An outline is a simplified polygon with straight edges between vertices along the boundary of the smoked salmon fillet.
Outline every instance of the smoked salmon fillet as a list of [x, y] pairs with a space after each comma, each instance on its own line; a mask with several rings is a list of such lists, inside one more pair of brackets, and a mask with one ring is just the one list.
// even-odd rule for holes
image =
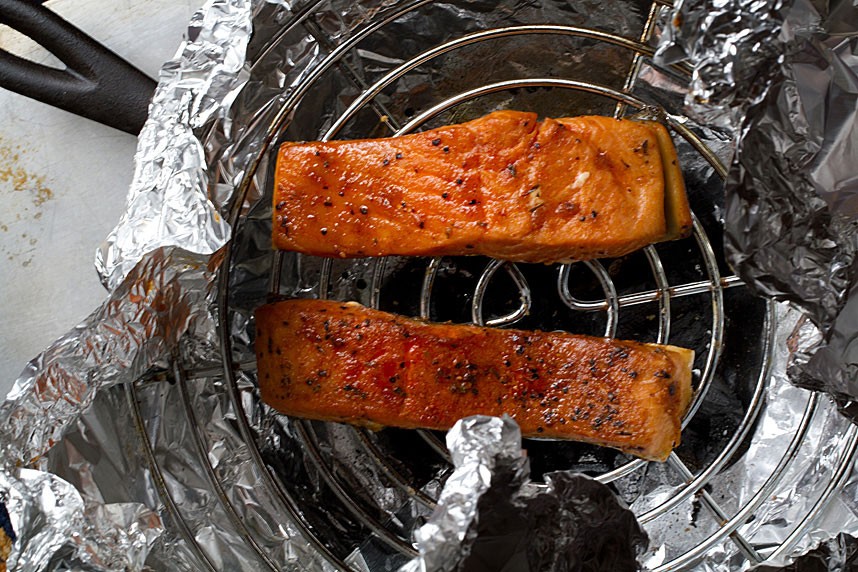
[[258, 376], [262, 400], [283, 414], [312, 419], [344, 422], [376, 428], [382, 426], [447, 430], [459, 419], [474, 414], [513, 416], [525, 436], [570, 439], [611, 447], [650, 460], [664, 460], [680, 441], [681, 419], [691, 401], [693, 351], [676, 347], [566, 334], [422, 322], [350, 303], [303, 299], [293, 299], [265, 305], [256, 310]]
[[693, 224], [675, 149], [667, 130], [657, 122], [622, 120], [598, 116], [538, 120], [535, 113], [500, 110], [473, 121], [394, 138], [282, 144], [278, 153], [273, 204], [273, 247], [323, 257], [479, 255], [520, 262], [552, 262], [620, 256], [655, 242], [685, 237]]

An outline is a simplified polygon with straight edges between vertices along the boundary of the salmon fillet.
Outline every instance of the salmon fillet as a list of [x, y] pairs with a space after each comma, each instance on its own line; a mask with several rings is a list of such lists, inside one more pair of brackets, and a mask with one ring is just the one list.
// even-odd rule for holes
[[680, 440], [681, 418], [690, 403], [693, 351], [682, 348], [568, 334], [422, 322], [350, 303], [295, 298], [262, 306], [256, 312], [258, 375], [262, 400], [284, 414], [305, 418], [349, 423], [377, 428], [383, 426], [447, 430], [460, 418], [476, 414], [513, 416], [525, 436], [570, 439], [611, 447], [650, 460], [664, 460]]
[[521, 262], [551, 262], [621, 256], [649, 244], [686, 236], [691, 228], [691, 216], [674, 146], [665, 128], [658, 123], [616, 119], [597, 116], [538, 120], [535, 113], [502, 110], [469, 122], [395, 138], [282, 144], [277, 157], [272, 239], [275, 248], [326, 257], [481, 255]]

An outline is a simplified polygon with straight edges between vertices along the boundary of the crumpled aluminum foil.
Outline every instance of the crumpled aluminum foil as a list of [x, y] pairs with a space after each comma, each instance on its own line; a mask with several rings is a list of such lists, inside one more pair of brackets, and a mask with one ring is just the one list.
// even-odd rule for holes
[[[74, 487], [81, 501], [50, 533], [56, 549], [40, 569], [211, 569], [398, 570], [416, 550], [404, 539], [432, 515], [432, 504], [445, 482], [452, 487], [445, 463], [405, 462], [427, 445], [410, 434], [364, 434], [336, 424], [306, 423], [277, 416], [259, 401], [254, 379], [251, 311], [268, 293], [272, 263], [266, 177], [271, 165], [266, 135], [282, 138], [318, 138], [361, 90], [424, 46], [500, 25], [560, 21], [636, 37], [648, 16], [647, 6], [617, 0], [598, 4], [555, 2], [414, 2], [426, 17], [408, 15], [387, 24], [337, 66], [327, 67], [326, 54], [406, 6], [395, 2], [282, 2], [213, 0], [193, 18], [191, 40], [166, 67], [150, 122], [140, 140], [141, 157], [126, 216], [98, 255], [99, 271], [112, 292], [103, 306], [29, 365], [0, 411], [0, 461], [5, 472], [3, 492], [37, 501], [18, 474], [29, 466], [62, 487]], [[554, 66], [556, 76], [584, 74], [621, 90], [631, 59], [601, 45], [569, 45], [569, 57], [557, 58], [546, 48], [565, 44], [549, 36], [476, 47], [467, 57], [428, 63], [378, 99], [381, 107], [353, 121], [339, 136], [387, 134], [391, 122], [379, 122], [375, 111], [426, 108], [430, 91], [447, 96], [486, 81], [488, 70], [516, 79], [530, 65]], [[706, 489], [731, 510], [750, 500], [779, 461], [809, 398], [784, 381], [788, 350], [800, 354], [816, 341], [813, 330], [781, 308], [771, 384], [748, 446]], [[848, 464], [855, 431], [823, 400], [813, 414], [807, 438], [794, 453], [782, 484], [769, 492], [753, 520], [738, 529], [759, 544], [790, 541], [790, 524], [812, 512], [829, 476]], [[671, 560], [719, 529], [694, 495], [665, 517], [644, 523], [651, 542], [643, 562], [652, 569]], [[786, 558], [842, 531], [857, 532], [856, 478], [847, 473], [829, 502], [807, 524], [807, 533], [784, 548]], [[650, 464], [639, 479], [615, 485], [638, 515], [679, 492], [684, 480], [664, 466]], [[633, 93], [675, 111], [688, 87], [644, 59]], [[487, 107], [535, 101], [559, 115], [570, 106], [596, 114], [614, 110], [593, 98], [524, 91], [488, 99]], [[372, 261], [334, 268], [329, 294], [371, 303]], [[281, 271], [281, 294], [315, 296], [321, 264], [301, 257], [285, 259]], [[705, 560], [692, 562], [694, 569], [726, 571], [748, 565], [734, 544], [723, 540], [712, 543]], [[701, 136], [723, 161], [732, 154], [729, 129], [672, 116]], [[688, 175], [699, 181], [716, 181], [713, 169], [685, 144], [679, 151]], [[409, 490], [396, 485], [368, 451], [384, 446], [394, 451], [395, 468], [409, 478]], [[27, 520], [19, 522], [17, 548], [29, 542], [34, 533]], [[554, 488], [588, 487], [567, 475], [555, 475]], [[302, 114], [279, 116], [283, 105], [301, 96]], [[80, 523], [82, 543], [68, 548], [69, 523]], [[447, 488], [443, 494], [474, 498], [473, 490]], [[701, 217], [716, 220], [724, 216], [717, 204]], [[231, 204], [236, 188], [246, 190], [241, 204]], [[225, 316], [218, 295], [229, 287]], [[131, 525], [128, 536], [118, 535], [120, 525]], [[371, 533], [377, 523], [391, 536]], [[242, 214], [236, 226], [229, 225], [234, 211]], [[319, 80], [302, 93], [307, 78]], [[428, 536], [420, 549], [432, 551]], [[217, 274], [227, 260], [229, 274]], [[221, 354], [226, 338], [231, 353]]]
[[858, 139], [858, 56], [856, 8], [849, 3], [769, 0], [763, 2], [736, 0], [731, 2], [685, 1], [676, 8], [658, 53], [664, 62], [689, 61], [694, 67], [694, 80], [686, 100], [698, 118], [728, 126], [736, 135], [738, 149], [726, 187], [725, 226], [727, 259], [743, 280], [758, 292], [801, 306], [825, 335], [820, 345], [797, 354], [790, 375], [799, 385], [831, 394], [840, 401], [843, 413], [858, 421], [858, 346], [855, 336], [858, 326], [858, 156], [854, 142]]
[[207, 169], [209, 159], [199, 134], [222, 116], [232, 102], [222, 94], [238, 94], [246, 81], [245, 54], [252, 29], [249, 0], [231, 0], [211, 3], [195, 14], [189, 25], [189, 36], [193, 40], [184, 43], [174, 59], [162, 67], [158, 87], [150, 105], [149, 116], [139, 136], [133, 181], [128, 194], [125, 212], [96, 255], [95, 266], [107, 290], [114, 290], [144, 256], [158, 249], [174, 246], [209, 256], [224, 246], [232, 233], [224, 217], [225, 196], [212, 196], [210, 189], [212, 178]]
[[162, 532], [162, 525], [158, 516], [140, 503], [118, 503], [100, 504], [91, 508], [93, 513], [89, 514], [80, 493], [73, 485], [50, 473], [28, 469], [20, 469], [14, 476], [0, 471], [0, 485], [14, 531], [19, 539], [7, 563], [8, 570], [45, 570], [64, 555], [72, 557], [81, 566], [92, 569], [142, 569], [149, 551]]
[[792, 563], [785, 566], [777, 566], [761, 565], [753, 568], [753, 572], [814, 572], [824, 570], [831, 570], [837, 572], [848, 572], [854, 569], [858, 563], [858, 540], [847, 534], [840, 534], [836, 538], [824, 543], [817, 548], [799, 557]]
[[685, 100], [687, 107], [706, 125], [723, 127], [735, 132], [741, 120], [741, 113], [748, 105], [757, 101], [767, 92], [773, 71], [771, 62], [777, 62], [783, 55], [782, 45], [772, 40], [779, 35], [782, 23], [777, 11], [785, 4], [782, 0], [748, 1], [742, 0], [716, 1], [683, 0], [675, 4], [670, 20], [671, 24], [665, 28], [657, 49], [656, 58], [663, 66], [687, 61], [694, 65], [692, 78]]
[[646, 536], [632, 513], [619, 501], [608, 487], [583, 475], [560, 472], [546, 477], [547, 485], [537, 486], [530, 482], [527, 458], [522, 455], [520, 430], [511, 418], [472, 416], [459, 421], [447, 434], [447, 444], [455, 469], [446, 482], [433, 515], [414, 535], [420, 556], [402, 567], [399, 572], [451, 571], [492, 572], [563, 570], [568, 572], [590, 570], [632, 571], [640, 569], [635, 556], [646, 545]]
[[[71, 534], [84, 536], [70, 555], [86, 563], [109, 569], [142, 569], [151, 541], [163, 532], [160, 518], [143, 516], [149, 510], [138, 503], [111, 503], [102, 498], [81, 499], [72, 486], [45, 472], [39, 479], [29, 473], [12, 478], [15, 467], [45, 467], [51, 460], [45, 457], [92, 406], [98, 393], [115, 384], [130, 383], [167, 366], [170, 356], [183, 351], [182, 339], [190, 328], [202, 333], [195, 346], [204, 356], [213, 332], [210, 311], [211, 282], [217, 259], [207, 256], [225, 243], [230, 230], [210, 197], [206, 158], [198, 132], [211, 125], [229, 104], [222, 93], [241, 89], [245, 50], [251, 29], [251, 3], [240, 0], [214, 0], [194, 16], [190, 26], [192, 40], [184, 43], [173, 61], [166, 63], [139, 142], [135, 175], [125, 215], [97, 258], [97, 266], [110, 293], [108, 299], [78, 326], [29, 363], [0, 408], [0, 463], [9, 479], [2, 488], [12, 498], [21, 498], [16, 508], [38, 507], [57, 524], [28, 535], [29, 520], [41, 520], [35, 512], [24, 519], [12, 557], [20, 570], [44, 570], [57, 550], [66, 547]], [[63, 511], [39, 504], [44, 482], [54, 487]]]
[[[500, 465], [511, 466], [513, 473], [522, 471], [521, 435], [515, 422], [508, 418], [477, 417], [462, 419], [447, 433], [447, 446], [456, 470], [449, 476], [438, 500], [438, 505], [427, 523], [415, 531], [415, 542], [421, 553], [419, 558], [403, 566], [399, 572], [413, 572], [429, 570], [451, 571], [469, 552], [475, 536], [474, 526], [477, 516], [480, 499], [494, 483]], [[467, 554], [462, 547], [468, 542]]]
[[0, 487], [3, 491], [13, 528], [19, 539], [7, 563], [9, 569], [42, 570], [58, 550], [83, 529], [83, 502], [79, 493], [68, 483], [48, 473], [23, 468], [16, 477], [0, 472]]

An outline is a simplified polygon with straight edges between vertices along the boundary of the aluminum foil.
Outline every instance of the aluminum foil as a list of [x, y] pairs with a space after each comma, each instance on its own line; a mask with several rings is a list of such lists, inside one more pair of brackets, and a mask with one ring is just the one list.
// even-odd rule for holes
[[[521, 434], [515, 422], [508, 418], [478, 417], [460, 420], [447, 435], [447, 443], [455, 468], [454, 472], [449, 476], [438, 500], [438, 506], [427, 523], [415, 531], [416, 544], [421, 553], [419, 558], [402, 567], [401, 572], [428, 570], [447, 571], [455, 569], [460, 560], [468, 554], [476, 535], [474, 531], [480, 499], [489, 490], [496, 478], [499, 465], [509, 466], [513, 475], [521, 473], [524, 464], [521, 452]], [[468, 543], [467, 553], [462, 547]]]
[[225, 198], [211, 191], [212, 178], [208, 172], [208, 159], [201, 136], [231, 105], [230, 98], [239, 92], [247, 78], [245, 54], [251, 31], [251, 3], [247, 0], [209, 2], [205, 9], [196, 13], [189, 25], [189, 36], [192, 40], [184, 43], [173, 60], [162, 66], [158, 87], [149, 108], [149, 117], [139, 135], [133, 182], [128, 193], [126, 208], [116, 227], [96, 254], [96, 269], [108, 290], [115, 289], [143, 257], [157, 249], [176, 246], [197, 254], [210, 255], [222, 247], [230, 237], [230, 227], [224, 218]]
[[858, 76], [856, 9], [848, 3], [813, 3], [806, 0], [753, 2], [741, 0], [733, 2], [682, 2], [676, 9], [659, 51], [664, 61], [690, 60], [696, 71], [686, 100], [700, 119], [719, 122], [735, 132], [738, 150], [726, 188], [725, 229], [728, 260], [745, 282], [761, 293], [802, 306], [825, 336], [817, 347], [798, 354], [790, 372], [794, 381], [804, 387], [827, 392], [840, 401], [842, 412], [857, 420], [853, 399], [858, 398], [858, 346], [856, 339], [858, 308], [858, 159], [854, 143], [858, 136], [858, 113], [856, 87]]
[[809, 572], [823, 570], [830, 570], [840, 572], [847, 572], [855, 568], [858, 563], [858, 542], [854, 537], [847, 534], [842, 534], [796, 559], [794, 563], [784, 566], [777, 566], [761, 565], [754, 568], [753, 572]]
[[402, 567], [399, 572], [436, 571], [501, 572], [554, 570], [558, 571], [609, 570], [618, 572], [639, 570], [636, 555], [646, 545], [646, 536], [632, 513], [621, 504], [609, 488], [585, 476], [563, 472], [547, 477], [547, 486], [537, 486], [530, 482], [527, 458], [523, 456], [520, 430], [511, 418], [476, 416], [460, 420], [447, 435], [447, 444], [455, 469], [446, 482], [435, 510], [427, 522], [414, 533], [420, 556]]
[[[267, 297], [271, 283], [269, 175], [279, 140], [320, 138], [362, 90], [423, 49], [471, 33], [503, 25], [561, 22], [637, 37], [649, 16], [649, 3], [612, 1], [595, 4], [557, 2], [252, 2], [213, 0], [192, 20], [190, 40], [167, 65], [143, 135], [128, 211], [98, 254], [98, 268], [111, 293], [103, 306], [29, 365], [1, 410], [2, 492], [39, 507], [42, 500], [21, 476], [25, 470], [67, 494], [71, 510], [46, 504], [53, 527], [43, 530], [48, 553], [36, 569], [323, 570], [396, 571], [420, 552], [446, 554], [467, 519], [449, 520], [434, 510], [437, 499], [470, 498], [467, 515], [485, 498], [502, 508], [516, 490], [536, 491], [534, 504], [564, 513], [564, 532], [552, 531], [544, 555], [575, 545], [576, 518], [545, 498], [578, 498], [618, 506], [602, 486], [565, 473], [548, 477], [557, 495], [542, 497], [543, 487], [516, 486], [525, 475], [516, 446], [501, 440], [513, 468], [506, 488], [481, 490], [490, 480], [463, 476], [473, 488], [458, 487], [443, 456], [413, 432], [366, 433], [336, 424], [309, 423], [278, 416], [259, 401], [254, 370], [252, 310]], [[516, 79], [534, 69], [549, 77], [579, 77], [622, 90], [633, 57], [619, 48], [549, 35], [484, 43], [424, 64], [385, 90], [336, 136], [383, 135], [439, 99], [498, 79]], [[776, 556], [790, 557], [841, 531], [856, 532], [856, 481], [849, 471], [855, 432], [824, 399], [812, 412], [806, 438], [792, 454], [782, 482], [765, 494], [752, 519], [737, 529], [758, 546], [788, 541]], [[752, 500], [780, 460], [805, 410], [810, 394], [785, 383], [786, 360], [816, 344], [815, 329], [784, 308], [778, 309], [772, 379], [747, 443], [708, 485], [705, 492], [732, 512]], [[653, 569], [712, 539], [703, 559], [688, 560], [693, 569], [727, 571], [749, 566], [734, 542], [715, 536], [722, 522], [701, 507], [703, 492], [686, 498], [668, 513], [642, 523], [650, 542], [642, 562]], [[296, 296], [326, 295], [372, 303], [375, 262], [333, 263], [327, 292], [317, 287], [325, 265], [310, 258], [288, 257], [278, 266], [281, 294]], [[589, 94], [536, 90], [498, 92], [434, 119], [439, 122], [500, 107], [538, 107], [547, 113], [613, 113], [614, 104]], [[613, 482], [614, 491], [639, 516], [678, 494], [686, 480], [673, 466], [649, 464], [633, 478]], [[644, 58], [632, 94], [676, 111], [689, 86]], [[719, 370], [712, 406], [726, 418], [741, 417], [739, 394], [746, 390], [740, 364]], [[685, 174], [699, 194], [712, 195], [721, 187], [714, 169], [686, 143], [678, 143]], [[733, 153], [726, 123], [704, 125], [674, 114], [670, 118], [694, 131], [725, 162]], [[700, 303], [674, 301], [675, 332], [694, 331]], [[16, 559], [39, 531], [24, 511], [16, 505]], [[722, 436], [711, 429], [688, 426], [687, 439], [702, 449]], [[725, 214], [718, 202], [696, 215], [707, 225], [716, 224]], [[407, 261], [391, 261], [384, 272], [424, 276]], [[831, 474], [841, 474], [830, 501], [819, 504]], [[413, 543], [411, 534], [427, 522], [452, 524], [428, 530]], [[791, 539], [791, 525], [807, 516], [806, 533]], [[760, 339], [729, 339], [725, 350]], [[689, 463], [707, 451], [684, 450]], [[460, 295], [448, 295], [449, 309], [456, 310]], [[544, 444], [529, 442], [531, 460]], [[345, 54], [338, 64], [327, 57], [332, 52]], [[465, 268], [450, 279], [469, 279]]]
[[[134, 182], [130, 192], [126, 214], [97, 258], [97, 266], [110, 293], [108, 299], [78, 326], [29, 363], [0, 408], [0, 448], [7, 481], [1, 489], [19, 501], [9, 509], [26, 510], [12, 554], [13, 569], [39, 570], [62, 565], [52, 560], [68, 547], [73, 535], [83, 536], [64, 558], [107, 569], [142, 569], [152, 540], [162, 534], [161, 520], [138, 503], [112, 503], [99, 494], [84, 501], [72, 486], [47, 473], [11, 475], [20, 467], [45, 467], [51, 460], [46, 456], [93, 405], [98, 393], [118, 383], [131, 383], [168, 366], [170, 355], [206, 355], [207, 342], [212, 339], [211, 282], [217, 258], [208, 256], [227, 241], [229, 228], [213, 203], [204, 151], [199, 133], [230, 105], [224, 94], [240, 88], [251, 13], [250, 2], [214, 0], [194, 16], [190, 28], [192, 38], [163, 69], [160, 83], [150, 108], [150, 116], [139, 139]], [[189, 330], [200, 332], [193, 349], [181, 341]], [[46, 517], [52, 524], [33, 532], [28, 526]], [[57, 500], [55, 507], [44, 505], [46, 486]], [[79, 470], [89, 471], [85, 462]]]
[[751, 104], [759, 100], [767, 91], [774, 73], [772, 65], [783, 57], [783, 45], [776, 40], [783, 24], [778, 12], [785, 3], [781, 0], [751, 1], [747, 0], [709, 1], [684, 0], [676, 3], [657, 49], [656, 58], [663, 65], [689, 61], [694, 66], [692, 78], [685, 99], [686, 105], [705, 125], [726, 127], [735, 133], [742, 118], [741, 113]]
[[18, 539], [7, 563], [7, 570], [45, 570], [62, 558], [73, 560], [86, 569], [141, 569], [151, 547], [162, 533], [162, 527], [159, 517], [140, 503], [109, 503], [92, 507], [93, 514], [88, 514], [82, 496], [74, 486], [53, 474], [29, 469], [20, 469], [14, 476], [0, 472], [0, 487], [3, 491], [12, 526]]

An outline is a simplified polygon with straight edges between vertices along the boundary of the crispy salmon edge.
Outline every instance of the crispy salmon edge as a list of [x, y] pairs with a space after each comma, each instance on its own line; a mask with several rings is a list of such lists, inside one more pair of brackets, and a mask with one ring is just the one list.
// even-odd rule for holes
[[664, 191], [666, 232], [664, 242], [689, 237], [692, 227], [692, 219], [682, 172], [679, 163], [677, 152], [673, 141], [664, 125], [653, 121], [646, 121], [656, 138], [661, 158], [665, 187]]
[[692, 371], [695, 355], [694, 350], [676, 346], [650, 343], [644, 343], [645, 346], [659, 348], [666, 351], [675, 367], [675, 378], [678, 383], [679, 392], [677, 398], [678, 411], [677, 415], [680, 425], [676, 440], [671, 443], [665, 443], [656, 451], [652, 451], [653, 455], [648, 458], [651, 460], [662, 462], [666, 461], [672, 451], [680, 445], [682, 429], [681, 425], [682, 421], [689, 410], [694, 396], [694, 391], [692, 385]]

